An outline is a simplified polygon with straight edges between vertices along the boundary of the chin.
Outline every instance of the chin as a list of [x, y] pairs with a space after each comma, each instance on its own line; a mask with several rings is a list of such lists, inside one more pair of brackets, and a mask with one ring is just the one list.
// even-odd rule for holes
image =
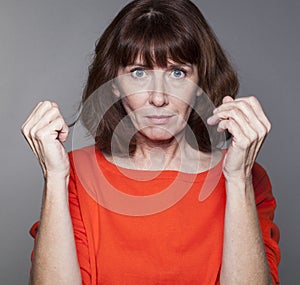
[[160, 142], [168, 142], [174, 139], [174, 134], [165, 129], [159, 128], [147, 128], [142, 131], [139, 132], [141, 136], [149, 140], [157, 143]]

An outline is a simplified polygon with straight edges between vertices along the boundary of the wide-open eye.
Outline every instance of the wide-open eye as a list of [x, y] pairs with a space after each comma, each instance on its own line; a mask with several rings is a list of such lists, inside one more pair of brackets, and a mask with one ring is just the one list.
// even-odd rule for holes
[[144, 78], [146, 75], [146, 71], [144, 69], [140, 68], [133, 68], [135, 69], [130, 70], [132, 77], [137, 78]]
[[172, 71], [171, 76], [172, 77], [176, 79], [181, 79], [185, 77], [186, 75], [186, 71], [181, 69], [176, 69]]

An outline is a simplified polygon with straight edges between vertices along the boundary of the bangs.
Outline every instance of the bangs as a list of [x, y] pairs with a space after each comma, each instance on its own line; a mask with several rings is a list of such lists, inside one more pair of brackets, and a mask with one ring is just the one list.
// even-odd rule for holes
[[125, 25], [121, 32], [116, 54], [121, 56], [118, 60], [120, 66], [125, 67], [129, 65], [133, 65], [138, 59], [141, 63], [152, 69], [154, 65], [160, 67], [167, 67], [169, 61], [172, 60], [178, 63], [188, 63], [193, 64], [198, 63], [200, 56], [200, 52], [197, 41], [193, 37], [188, 31], [188, 27], [185, 28], [182, 19], [175, 19], [170, 15], [166, 16], [158, 12], [153, 14], [147, 13], [134, 20], [127, 23]]

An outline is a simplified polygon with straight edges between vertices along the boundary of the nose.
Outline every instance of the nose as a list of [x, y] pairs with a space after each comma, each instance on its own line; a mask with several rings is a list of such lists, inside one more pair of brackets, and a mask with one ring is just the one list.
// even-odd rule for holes
[[152, 91], [149, 97], [150, 104], [151, 104], [157, 107], [160, 107], [168, 104], [168, 100], [167, 95], [162, 92]]
[[151, 90], [149, 90], [149, 103], [157, 107], [160, 107], [168, 104], [168, 96], [165, 91], [165, 84], [163, 74], [159, 73], [156, 72], [152, 78]]

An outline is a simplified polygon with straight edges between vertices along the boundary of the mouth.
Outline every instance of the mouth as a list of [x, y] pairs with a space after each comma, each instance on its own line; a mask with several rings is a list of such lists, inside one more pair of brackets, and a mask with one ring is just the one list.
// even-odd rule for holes
[[149, 121], [151, 123], [157, 125], [163, 125], [168, 123], [173, 116], [174, 115], [153, 115], [149, 116], [146, 116], [146, 117]]

